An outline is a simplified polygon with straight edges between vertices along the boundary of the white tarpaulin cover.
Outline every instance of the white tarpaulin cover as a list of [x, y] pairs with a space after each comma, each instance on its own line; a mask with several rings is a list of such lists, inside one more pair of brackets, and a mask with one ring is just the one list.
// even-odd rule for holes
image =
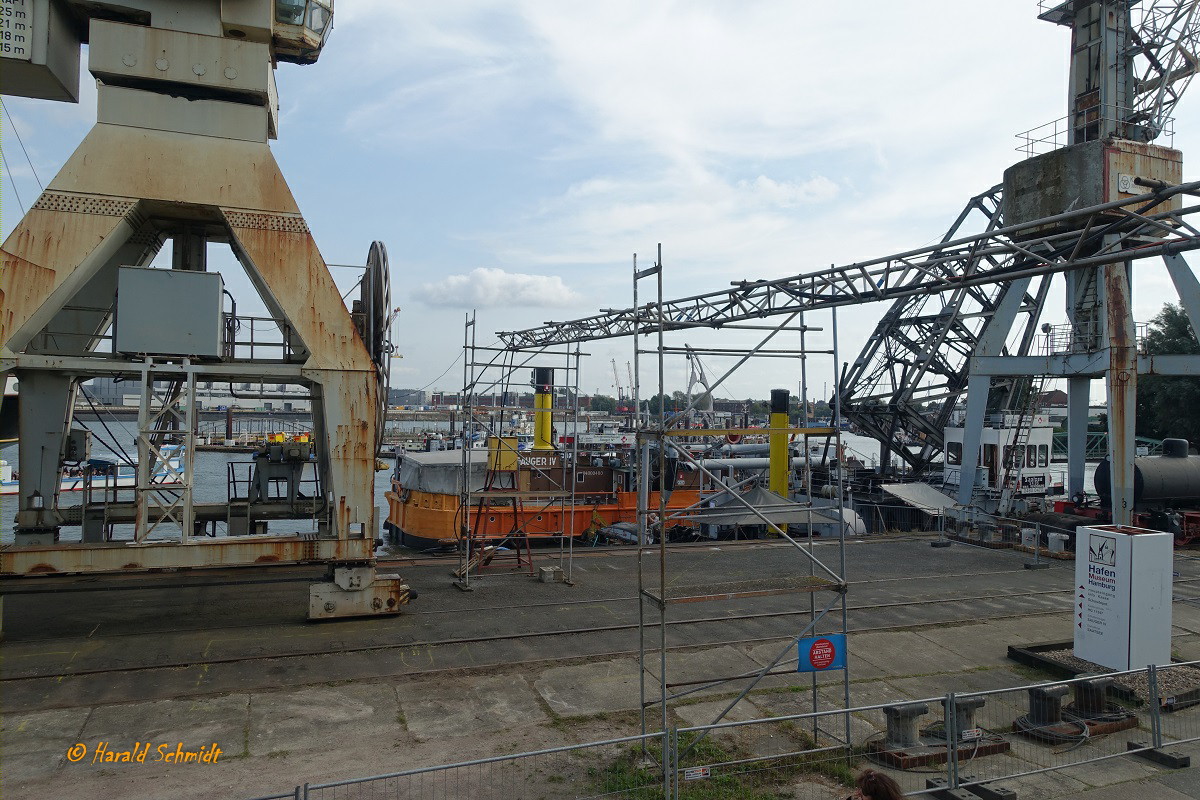
[[[398, 479], [401, 488], [436, 493], [459, 495], [462, 490], [461, 480], [463, 455], [462, 451], [448, 450], [428, 452], [406, 452], [401, 457]], [[487, 458], [487, 451], [481, 450], [471, 454], [471, 491], [483, 490], [485, 481]]]
[[930, 485], [923, 483], [904, 483], [902, 484], [885, 484], [880, 487], [883, 491], [896, 497], [902, 501], [921, 510], [933, 513], [939, 513], [955, 505], [955, 500]]
[[815, 509], [791, 501], [765, 488], [756, 487], [739, 496], [760, 513], [761, 517], [746, 507], [745, 503], [727, 495], [716, 499], [713, 507], [698, 509], [687, 514], [687, 520], [708, 524], [723, 525], [766, 525], [763, 516], [773, 523], [804, 523], [810, 520], [815, 524], [837, 523], [836, 510], [824, 509]]

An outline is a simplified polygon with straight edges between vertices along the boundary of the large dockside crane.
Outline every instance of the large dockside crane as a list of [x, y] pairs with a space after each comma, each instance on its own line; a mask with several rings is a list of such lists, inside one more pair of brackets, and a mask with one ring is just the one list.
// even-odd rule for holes
[[[846, 415], [883, 445], [883, 464], [893, 455], [921, 470], [944, 450], [943, 428], [970, 385], [968, 437], [963, 449], [972, 463], [978, 460], [978, 434], [989, 394], [1000, 411], [1018, 406], [1033, 374], [1067, 376], [1070, 400], [1070, 494], [1082, 491], [1089, 382], [1114, 369], [1133, 378], [1108, 385], [1117, 412], [1132, 411], [1137, 373], [1129, 369], [1132, 317], [1117, 310], [1118, 305], [1128, 309], [1128, 276], [1105, 282], [1102, 267], [1066, 272], [1068, 329], [1056, 337], [1076, 359], [1072, 364], [1043, 371], [1043, 362], [1029, 360], [1050, 286], [1049, 276], [951, 290], [936, 296], [912, 296], [895, 302], [883, 317], [860, 355], [850, 366], [840, 387]], [[1073, 1], [1043, 6], [1042, 20], [1071, 28], [1068, 116], [1024, 135], [1031, 158], [1006, 170], [1003, 183], [970, 200], [943, 240], [953, 239], [969, 225], [997, 229], [1101, 201], [1126, 197], [1179, 181], [1182, 172], [1180, 152], [1150, 144], [1170, 129], [1173, 111], [1196, 70], [1200, 33], [1197, 2]], [[1074, 221], [1051, 224], [1065, 235], [1056, 243], [1058, 253], [1074, 260], [1104, 248], [1108, 228]], [[1190, 273], [1181, 258], [1168, 256], [1167, 265], [1187, 308]], [[1110, 417], [1117, 449], [1132, 448], [1132, 416], [1122, 421]], [[994, 268], [994, 254], [982, 252], [962, 265], [963, 274]], [[960, 502], [968, 503], [970, 482], [962, 480]], [[1168, 229], [1143, 234], [1146, 241], [1158, 241]], [[963, 464], [962, 475], [973, 474], [974, 464]], [[899, 444], [901, 438], [920, 443], [916, 448]], [[1124, 365], [1103, 358], [1108, 349]], [[940, 409], [935, 415], [924, 412], [931, 402]], [[1091, 366], [1080, 363], [1086, 353]]]
[[[87, 68], [97, 82], [98, 106], [95, 126], [4, 243], [0, 288], [0, 375], [20, 379], [20, 493], [14, 545], [0, 549], [0, 574], [105, 572], [141, 569], [316, 562], [331, 564], [331, 581], [311, 587], [309, 615], [314, 618], [397, 612], [409, 595], [397, 576], [375, 575], [374, 468], [389, 351], [386, 253], [379, 242], [371, 247], [360, 302], [348, 311], [268, 145], [280, 127], [275, 64], [316, 62], [332, 25], [332, 0], [4, 0], [0, 93], [72, 102], [78, 98], [81, 43], [89, 44]], [[192, 441], [196, 382], [302, 385], [311, 393], [316, 462], [304, 448], [265, 454], [256, 466], [256, 485], [266, 488], [315, 468], [316, 480], [304, 486], [305, 516], [318, 522], [313, 534], [265, 535], [253, 514], [264, 492], [250, 491], [246, 518], [227, 518], [231, 536], [199, 536], [205, 520], [193, 496], [192, 448], [185, 448], [178, 484], [161, 487], [153, 478], [160, 446], [168, 435]], [[118, 377], [141, 385], [135, 499], [104, 504], [98, 521], [84, 502], [82, 543], [58, 541], [68, 511], [58, 506], [58, 488], [78, 384], [93, 377]], [[241, 318], [219, 272], [208, 267], [208, 246], [227, 244], [267, 310], [268, 318]], [[134, 524], [134, 541], [113, 541], [106, 533], [113, 518]], [[259, 510], [286, 519], [297, 493]], [[172, 243], [171, 269], [148, 268], [167, 241]], [[246, 335], [246, 327], [274, 329], [270, 344]]]
[[[844, 373], [839, 392], [844, 413], [883, 443], [885, 450], [920, 468], [930, 463], [943, 450], [943, 426], [969, 385], [967, 432], [976, 440], [964, 442], [962, 475], [974, 475], [978, 436], [993, 377], [1006, 378], [1008, 393], [1016, 395], [1014, 378], [1042, 375], [1066, 376], [1070, 381], [1069, 492], [1083, 489], [1088, 385], [1100, 376], [1107, 382], [1115, 523], [1129, 524], [1132, 511], [1133, 416], [1137, 374], [1200, 375], [1200, 357], [1146, 356], [1137, 353], [1129, 291], [1132, 262], [1162, 256], [1195, 331], [1200, 332], [1200, 284], [1180, 254], [1200, 247], [1200, 230], [1193, 222], [1200, 182], [1182, 183], [1182, 154], [1152, 143], [1169, 124], [1171, 113], [1197, 68], [1200, 2], [1131, 2], [1127, 0], [1070, 0], [1044, 9], [1041, 19], [1071, 28], [1070, 109], [1058, 142], [1056, 127], [1028, 139], [1035, 155], [1006, 170], [1003, 183], [972, 199], [939, 243], [883, 257], [774, 280], [733, 282], [733, 288], [663, 302], [664, 329], [708, 328], [802, 311], [880, 301], [894, 301], [861, 355]], [[648, 305], [501, 335], [509, 345], [527, 347], [656, 331], [660, 308]], [[1035, 356], [1032, 347], [1053, 274], [1066, 275], [1069, 331], [1065, 348]], [[971, 503], [972, 482], [963, 480], [959, 502]], [[924, 416], [919, 405], [939, 402], [941, 415]], [[900, 443], [904, 439], [922, 443], [914, 449]]]

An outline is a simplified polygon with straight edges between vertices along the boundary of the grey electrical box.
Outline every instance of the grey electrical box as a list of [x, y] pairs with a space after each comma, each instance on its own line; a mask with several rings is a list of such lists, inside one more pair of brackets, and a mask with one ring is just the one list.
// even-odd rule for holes
[[119, 267], [115, 323], [115, 351], [123, 353], [219, 358], [222, 352], [222, 303], [223, 283], [220, 273], [132, 267]]
[[65, 439], [65, 452], [63, 460], [67, 462], [83, 462], [90, 459], [91, 435], [90, 431], [84, 429], [72, 428]]

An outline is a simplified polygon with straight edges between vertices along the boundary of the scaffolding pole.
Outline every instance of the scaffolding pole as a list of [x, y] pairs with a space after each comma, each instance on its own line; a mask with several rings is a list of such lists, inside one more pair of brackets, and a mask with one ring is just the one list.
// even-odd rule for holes
[[[832, 567], [817, 557], [811, 512], [799, 541], [788, 534], [785, 523], [772, 522], [769, 509], [756, 509], [739, 494], [743, 486], [756, 480], [726, 481], [691, 455], [685, 443], [692, 438], [751, 433], [780, 433], [776, 428], [748, 429], [746, 425], [694, 430], [687, 428], [690, 413], [700, 396], [688, 398], [687, 408], [668, 415], [666, 404], [666, 358], [679, 355], [734, 356], [738, 360], [710, 387], [710, 394], [754, 358], [794, 358], [799, 362], [800, 427], [786, 429], [793, 437], [800, 436], [808, 456], [808, 437], [816, 433], [834, 442], [839, 458], [842, 453], [840, 408], [835, 404], [832, 427], [812, 428], [808, 418], [808, 356], [818, 353], [831, 358], [835, 389], [839, 379], [836, 310], [832, 311], [833, 350], [810, 350], [805, 333], [812, 330], [797, 311], [775, 326], [752, 326], [765, 335], [750, 348], [672, 346], [665, 341], [669, 331], [690, 329], [666, 318], [663, 291], [664, 266], [660, 244], [654, 266], [640, 270], [633, 256], [633, 312], [645, 322], [633, 335], [634, 378], [632, 388], [638, 460], [637, 524], [638, 528], [637, 579], [638, 594], [640, 719], [643, 734], [649, 732], [648, 710], [658, 703], [661, 729], [669, 730], [671, 702], [696, 690], [689, 689], [673, 695], [667, 660], [667, 634], [670, 604], [802, 591], [809, 595], [809, 622], [795, 639], [814, 632], [819, 621], [836, 619], [841, 634], [847, 629], [845, 484], [841, 464], [836, 471], [838, 527], [837, 558]], [[693, 506], [668, 514], [668, 470], [677, 462], [686, 462], [701, 475], [700, 508], [712, 499], [726, 495], [762, 521], [763, 525], [791, 543], [807, 564], [807, 578], [779, 585], [746, 587], [744, 591], [697, 590], [693, 595], [671, 582], [668, 522], [703, 519], [702, 514], [688, 516]], [[718, 722], [796, 647], [793, 641], [767, 668], [730, 678], [715, 678], [704, 686], [716, 686], [734, 680], [748, 680], [738, 696], [713, 722]], [[641, 358], [644, 354], [654, 357], [657, 409], [643, 405]], [[765, 346], [787, 330], [800, 332], [799, 350]], [[642, 305], [638, 283], [654, 277], [654, 301]], [[658, 699], [648, 697], [647, 677], [653, 663], [657, 667]], [[811, 460], [806, 457], [802, 480], [806, 493], [814, 492]], [[849, 670], [843, 670], [843, 703], [849, 708]], [[662, 764], [665, 786], [674, 784], [671, 764]], [[848, 718], [845, 731], [828, 734], [848, 745], [850, 740]], [[835, 591], [830, 601], [817, 603], [816, 591]], [[811, 685], [813, 711], [819, 710], [815, 675]], [[657, 622], [657, 648], [649, 644], [650, 628]], [[639, 346], [640, 336], [653, 337], [654, 347]], [[648, 604], [658, 612], [654, 621], [646, 609]], [[716, 491], [706, 497], [703, 488], [706, 484]], [[789, 488], [794, 486], [789, 468]], [[729, 326], [741, 330], [747, 326]]]

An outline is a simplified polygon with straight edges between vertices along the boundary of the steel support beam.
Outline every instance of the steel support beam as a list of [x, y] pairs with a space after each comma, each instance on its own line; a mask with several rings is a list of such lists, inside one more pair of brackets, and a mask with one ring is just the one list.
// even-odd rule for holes
[[45, 537], [56, 538], [61, 520], [55, 508], [58, 494], [65, 436], [72, 419], [74, 403], [74, 383], [72, 376], [54, 371], [22, 371], [18, 373], [21, 398], [19, 425], [19, 450], [20, 466], [18, 512], [16, 516], [17, 542], [49, 543]]
[[1175, 254], [1166, 256], [1164, 260], [1170, 276], [1178, 294], [1183, 308], [1188, 317], [1194, 336], [1200, 338], [1200, 283], [1182, 255]]
[[958, 504], [965, 507], [971, 505], [979, 459], [981, 435], [986, 413], [987, 398], [991, 383], [989, 376], [973, 375], [968, 378], [966, 417], [964, 429], [964, 439], [957, 500]]
[[246, 536], [248, 537], [195, 538], [187, 544], [163, 541], [94, 543], [63, 543], [53, 546], [0, 546], [0, 575], [124, 572], [155, 569], [248, 566], [314, 562], [326, 560], [369, 563], [374, 557], [374, 539], [314, 539], [309, 536]]
[[[1160, 190], [866, 261], [769, 281], [739, 282], [729, 289], [663, 302], [664, 330], [681, 330], [699, 326], [717, 328], [726, 324], [810, 310], [909, 297], [1012, 280], [1177, 253], [1200, 248], [1200, 232], [1187, 218], [1200, 211], [1200, 204], [1170, 209], [1171, 198], [1200, 194], [1200, 182], [1190, 182]], [[566, 322], [547, 322], [541, 327], [498, 334], [507, 346], [522, 349], [647, 333], [657, 330], [657, 304], [652, 303]], [[1106, 245], [1086, 255], [1077, 246], [1081, 230]], [[1162, 237], [1164, 227], [1174, 230], [1174, 235]], [[1035, 234], [1050, 227], [1059, 232]]]
[[[1022, 357], [1015, 356], [981, 357], [974, 359], [972, 373], [976, 375], [999, 376], [1042, 375], [1063, 378], [1100, 378], [1106, 373], [1110, 360], [1109, 350], [1105, 348], [1096, 352]], [[1178, 376], [1200, 376], [1200, 355], [1137, 355], [1134, 361], [1139, 375]]]
[[1085, 490], [1086, 449], [1088, 434], [1088, 423], [1090, 399], [1091, 377], [1072, 376], [1068, 380], [1068, 417], [1067, 422], [1068, 444], [1068, 483], [1067, 488], [1068, 496], [1073, 497]]
[[1131, 526], [1134, 507], [1134, 490], [1135, 422], [1137, 375], [1135, 324], [1132, 311], [1128, 264], [1116, 263], [1103, 267], [1104, 301], [1103, 305], [1105, 328], [1109, 343], [1109, 364], [1106, 374], [1112, 510], [1112, 523], [1122, 526]]

